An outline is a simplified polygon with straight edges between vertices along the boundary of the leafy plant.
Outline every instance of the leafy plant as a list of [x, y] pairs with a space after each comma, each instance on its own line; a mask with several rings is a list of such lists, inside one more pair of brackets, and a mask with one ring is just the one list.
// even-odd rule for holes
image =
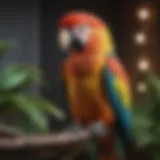
[[[64, 118], [64, 114], [51, 102], [37, 95], [34, 95], [33, 93], [21, 91], [29, 87], [33, 82], [40, 83], [43, 77], [41, 71], [37, 68], [33, 66], [21, 64], [16, 64], [14, 65], [9, 65], [5, 67], [0, 72], [0, 123], [4, 123], [4, 117], [15, 112], [22, 113], [21, 122], [22, 125], [18, 127], [26, 131], [47, 132], [48, 130], [48, 115], [52, 115], [61, 120]], [[0, 41], [0, 55], [2, 56], [8, 49], [11, 45], [11, 43], [6, 41]], [[24, 128], [27, 126], [29, 128]]]
[[160, 115], [160, 80], [158, 76], [157, 76], [153, 73], [147, 73], [146, 75], [146, 79], [148, 86], [148, 92], [150, 96], [151, 100], [151, 105], [142, 107], [144, 106], [137, 107], [133, 110], [134, 116], [133, 121], [134, 119], [134, 130], [135, 136], [137, 140], [137, 144], [139, 144], [139, 147], [142, 148], [148, 147], [152, 148], [151, 152], [153, 159], [154, 160], [160, 159]]
[[[152, 72], [148, 73], [147, 72], [145, 76], [146, 76], [146, 80], [148, 87], [148, 91], [149, 97], [151, 100], [150, 104], [138, 105], [135, 100], [133, 107], [133, 111], [132, 109], [133, 115], [133, 131], [136, 142], [138, 148], [137, 148], [140, 152], [146, 149], [148, 152], [148, 148], [150, 149], [149, 151], [152, 157], [152, 160], [159, 160], [160, 158], [160, 110], [160, 78], [153, 73]], [[87, 159], [94, 160], [96, 151], [95, 149], [93, 150], [94, 145], [92, 144], [93, 145], [89, 146], [89, 151], [87, 148], [87, 155], [92, 155], [87, 157]], [[74, 160], [83, 159], [85, 159], [84, 158], [83, 154], [81, 158], [81, 156]]]

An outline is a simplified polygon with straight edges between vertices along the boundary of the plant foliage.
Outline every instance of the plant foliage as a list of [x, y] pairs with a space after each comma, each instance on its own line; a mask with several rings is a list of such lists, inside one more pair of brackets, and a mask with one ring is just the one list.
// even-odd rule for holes
[[151, 101], [151, 105], [149, 106], [144, 106], [136, 107], [133, 111], [134, 119], [133, 117], [134, 123], [134, 131], [138, 146], [141, 148], [149, 147], [152, 148], [151, 151], [150, 150], [153, 160], [155, 160], [160, 159], [160, 115], [160, 80], [158, 76], [157, 76], [153, 73], [147, 73], [146, 75], [146, 79], [148, 86], [148, 93], [150, 97]]
[[[32, 83], [40, 83], [43, 77], [41, 71], [36, 67], [28, 65], [21, 64], [17, 64], [13, 65], [9, 65], [3, 68], [0, 72], [0, 123], [4, 123], [3, 120], [8, 114], [8, 113], [13, 114], [14, 112], [23, 113], [21, 117], [22, 121], [21, 124], [23, 125], [18, 127], [27, 131], [46, 132], [48, 131], [48, 115], [51, 115], [61, 120], [64, 118], [64, 114], [51, 102], [37, 95], [32, 94], [30, 90], [30, 92], [23, 92], [24, 89], [29, 88]], [[0, 56], [4, 55], [7, 51], [10, 46], [11, 48], [11, 43], [7, 41], [0, 41]]]

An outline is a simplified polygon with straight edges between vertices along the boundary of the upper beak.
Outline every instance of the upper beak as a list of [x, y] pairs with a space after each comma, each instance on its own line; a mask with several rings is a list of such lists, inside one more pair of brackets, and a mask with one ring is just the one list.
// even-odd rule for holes
[[70, 49], [78, 51], [81, 51], [83, 49], [84, 45], [80, 39], [73, 34], [72, 33], [71, 40]]
[[61, 48], [66, 51], [70, 51], [74, 50], [79, 51], [83, 49], [84, 45], [78, 37], [76, 37], [76, 36], [72, 31], [68, 30], [62, 30], [61, 32], [60, 30], [59, 39], [59, 43]]

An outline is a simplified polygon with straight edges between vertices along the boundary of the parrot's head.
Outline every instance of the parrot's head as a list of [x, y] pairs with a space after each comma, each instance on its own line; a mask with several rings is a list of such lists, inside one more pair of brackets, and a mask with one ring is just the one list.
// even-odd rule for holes
[[77, 70], [90, 71], [90, 72], [95, 70], [99, 68], [103, 64], [104, 58], [105, 57], [111, 53], [113, 49], [113, 46], [111, 34], [109, 29], [107, 25], [99, 18], [89, 13], [83, 12], [73, 12], [68, 14], [61, 18], [58, 24], [58, 42], [61, 49], [68, 54], [68, 58], [74, 63], [73, 67], [77, 68]]

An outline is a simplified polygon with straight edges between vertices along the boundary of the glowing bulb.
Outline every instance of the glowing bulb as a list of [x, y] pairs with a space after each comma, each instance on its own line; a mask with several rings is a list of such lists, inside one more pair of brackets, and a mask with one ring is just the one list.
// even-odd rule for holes
[[145, 43], [146, 41], [146, 35], [144, 33], [140, 32], [141, 33], [137, 33], [134, 38], [135, 38], [135, 42], [140, 45]]
[[143, 82], [139, 82], [136, 87], [138, 92], [141, 93], [145, 93], [147, 90], [147, 84]]
[[145, 21], [143, 20], [147, 20], [149, 18], [150, 14], [147, 8], [140, 8], [137, 13], [139, 19]]
[[144, 72], [148, 70], [149, 70], [150, 64], [149, 66], [149, 62], [146, 58], [142, 58], [144, 59], [139, 60], [138, 65], [137, 63], [138, 69], [143, 72]]

